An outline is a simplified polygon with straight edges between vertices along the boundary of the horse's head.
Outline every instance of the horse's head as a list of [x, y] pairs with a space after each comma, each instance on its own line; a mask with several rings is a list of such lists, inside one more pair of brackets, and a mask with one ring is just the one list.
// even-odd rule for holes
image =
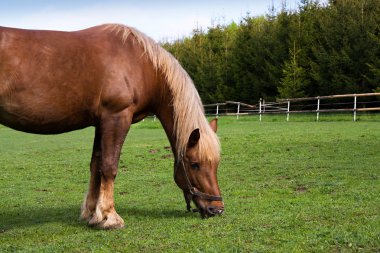
[[[217, 180], [217, 170], [219, 163], [219, 153], [216, 157], [205, 155], [201, 155], [200, 152], [207, 152], [207, 150], [203, 150], [199, 148], [201, 138], [205, 138], [207, 137], [202, 135], [199, 129], [194, 129], [189, 137], [186, 149], [182, 155], [177, 159], [175, 167], [175, 180], [177, 184], [183, 191], [187, 206], [187, 208], [190, 212], [191, 208], [190, 204], [192, 200], [197, 206], [196, 212], [198, 210], [203, 218], [221, 214], [224, 212], [224, 206]], [[217, 119], [210, 122], [211, 129], [216, 133], [217, 127]]]

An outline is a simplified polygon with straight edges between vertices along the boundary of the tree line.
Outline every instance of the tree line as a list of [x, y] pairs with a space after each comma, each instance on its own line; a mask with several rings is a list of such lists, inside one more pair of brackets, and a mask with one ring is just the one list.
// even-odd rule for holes
[[297, 10], [289, 10], [284, 4], [278, 12], [272, 6], [266, 15], [260, 16], [245, 15], [238, 24], [233, 22], [227, 25], [216, 24], [206, 30], [199, 28], [193, 29], [192, 36], [161, 44], [176, 57], [192, 78], [199, 91], [204, 103], [210, 103], [233, 100], [255, 104], [260, 98], [271, 99], [351, 93], [359, 93], [380, 91], [380, 0], [329, 0], [328, 4], [322, 4], [317, 0], [301, 0]]

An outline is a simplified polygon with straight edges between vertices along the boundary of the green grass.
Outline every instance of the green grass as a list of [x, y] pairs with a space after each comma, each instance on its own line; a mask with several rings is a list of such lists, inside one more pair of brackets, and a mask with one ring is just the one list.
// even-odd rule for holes
[[169, 145], [159, 123], [148, 120], [133, 126], [123, 149], [115, 192], [116, 208], [127, 224], [123, 230], [105, 231], [91, 229], [78, 219], [80, 206], [88, 187], [89, 165], [93, 135], [93, 128], [56, 136], [40, 136], [21, 133], [0, 126], [0, 252], [333, 252], [380, 252], [380, 122], [360, 122], [340, 121], [304, 122], [279, 120], [258, 122], [257, 117], [244, 117], [238, 120], [232, 117], [222, 117], [219, 121], [219, 134], [222, 145], [222, 160], [218, 175], [227, 211], [223, 216], [204, 220], [194, 213], [187, 213], [182, 195], [173, 180], [173, 160], [165, 147]]
[[[318, 121], [323, 122], [340, 121], [344, 121], [348, 122], [353, 121], [353, 113], [346, 112], [336, 113], [320, 113]], [[289, 122], [317, 122], [317, 113], [290, 113], [289, 116]], [[358, 112], [356, 117], [356, 121], [361, 122], [361, 121], [370, 122], [380, 122], [380, 113], [376, 112], [377, 113], [372, 113]], [[287, 116], [286, 112], [281, 114], [262, 114], [262, 122], [283, 122], [287, 120]], [[248, 116], [250, 120], [256, 119], [255, 120], [259, 121], [259, 115]], [[240, 118], [246, 118], [247, 116], [240, 116]], [[233, 118], [237, 116], [227, 116]]]

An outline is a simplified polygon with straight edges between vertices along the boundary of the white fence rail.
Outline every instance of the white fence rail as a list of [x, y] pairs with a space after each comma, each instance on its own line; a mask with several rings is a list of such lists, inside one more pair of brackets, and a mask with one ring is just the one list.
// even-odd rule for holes
[[240, 115], [259, 115], [260, 122], [262, 119], [262, 115], [269, 114], [286, 114], [286, 120], [289, 121], [290, 114], [297, 113], [316, 113], [316, 120], [319, 121], [320, 117], [320, 113], [347, 112], [353, 112], [353, 121], [357, 121], [357, 113], [361, 112], [380, 111], [380, 93], [362, 93], [360, 94], [349, 94], [339, 95], [323, 96], [303, 98], [280, 99], [275, 102], [267, 102], [261, 98], [257, 105], [251, 105], [246, 103], [231, 101], [227, 101], [223, 103], [208, 104], [204, 105], [206, 113], [206, 115], [213, 115], [217, 117], [224, 115], [230, 115], [235, 116], [238, 120]]

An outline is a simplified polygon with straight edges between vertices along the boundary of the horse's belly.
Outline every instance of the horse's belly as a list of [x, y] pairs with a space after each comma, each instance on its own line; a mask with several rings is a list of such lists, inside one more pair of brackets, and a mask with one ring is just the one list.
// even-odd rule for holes
[[34, 83], [18, 82], [9, 82], [0, 79], [0, 87], [8, 87], [0, 93], [0, 123], [11, 128], [21, 131], [42, 134], [53, 134], [71, 131], [92, 125], [92, 116], [91, 111], [94, 106], [90, 101], [94, 100], [90, 92], [86, 95], [69, 87], [54, 85], [57, 81], [53, 79], [50, 81]]
[[52, 113], [53, 109], [49, 110], [45, 110], [42, 112], [26, 109], [22, 111], [18, 110], [9, 110], [9, 108], [1, 107], [0, 105], [0, 123], [6, 126], [20, 131], [39, 134], [56, 134], [75, 130], [83, 128], [92, 125], [92, 121], [86, 112], [72, 112], [71, 114], [65, 115]]

